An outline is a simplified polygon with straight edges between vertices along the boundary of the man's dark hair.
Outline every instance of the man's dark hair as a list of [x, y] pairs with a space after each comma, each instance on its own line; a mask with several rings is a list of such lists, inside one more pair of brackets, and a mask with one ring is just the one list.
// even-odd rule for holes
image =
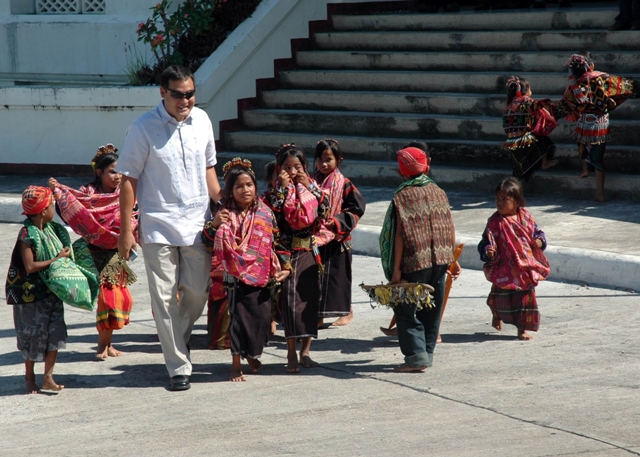
[[171, 65], [164, 70], [161, 75], [160, 80], [160, 85], [165, 88], [168, 88], [170, 81], [186, 81], [190, 78], [193, 82], [195, 87], [195, 78], [191, 70], [186, 67], [178, 65]]

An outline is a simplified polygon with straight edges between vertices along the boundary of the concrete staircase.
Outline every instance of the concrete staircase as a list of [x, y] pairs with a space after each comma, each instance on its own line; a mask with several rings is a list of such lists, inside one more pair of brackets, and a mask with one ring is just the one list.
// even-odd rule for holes
[[[518, 74], [530, 80], [535, 98], [559, 99], [568, 83], [563, 64], [572, 53], [590, 51], [596, 60], [596, 69], [626, 76], [640, 76], [639, 32], [607, 32], [617, 12], [615, 8], [575, 8], [569, 10], [524, 10], [478, 13], [472, 11], [448, 14], [387, 13], [377, 14], [333, 14], [325, 30], [315, 31], [306, 46], [298, 46], [290, 69], [279, 71], [271, 90], [261, 90], [253, 104], [245, 103], [236, 128], [222, 132], [223, 148], [222, 158], [241, 155], [262, 163], [270, 160], [280, 144], [294, 141], [311, 154], [317, 140], [326, 137], [337, 138], [346, 155], [344, 171], [358, 183], [396, 186], [398, 182], [394, 152], [409, 140], [420, 139], [429, 143], [434, 161], [433, 178], [445, 187], [491, 191], [500, 177], [511, 173], [511, 158], [499, 148], [505, 137], [501, 117], [505, 102], [504, 82], [509, 75]], [[608, 196], [640, 199], [640, 101], [631, 100], [612, 113], [612, 139], [606, 155]], [[589, 194], [596, 187], [592, 179], [578, 179], [580, 167], [571, 124], [562, 123], [551, 135], [558, 146], [559, 165], [552, 171], [539, 172], [529, 184], [527, 192]]]

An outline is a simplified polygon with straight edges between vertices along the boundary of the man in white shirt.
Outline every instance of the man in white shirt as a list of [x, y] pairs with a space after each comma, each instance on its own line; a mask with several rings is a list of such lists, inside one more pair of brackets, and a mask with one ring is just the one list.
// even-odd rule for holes
[[170, 380], [169, 390], [189, 390], [192, 368], [189, 351], [189, 341], [195, 321], [201, 316], [208, 297], [211, 257], [201, 241], [201, 231], [208, 213], [209, 198], [219, 199], [220, 187], [215, 170], [216, 154], [212, 125], [206, 113], [195, 106], [195, 78], [189, 69], [179, 66], [170, 66], [162, 73], [160, 91], [162, 101], [156, 108], [137, 118], [129, 128], [116, 168], [122, 175], [120, 201], [122, 226], [118, 244], [119, 251], [127, 260], [137, 244], [130, 226], [130, 217], [137, 197], [140, 217], [139, 242], [143, 253], [148, 279], [152, 309]]

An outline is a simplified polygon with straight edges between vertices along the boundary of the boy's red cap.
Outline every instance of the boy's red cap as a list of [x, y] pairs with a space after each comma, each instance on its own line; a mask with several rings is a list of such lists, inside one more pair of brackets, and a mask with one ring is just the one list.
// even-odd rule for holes
[[418, 148], [414, 147], [408, 147], [398, 151], [397, 156], [399, 169], [401, 174], [409, 177], [419, 175], [427, 172], [428, 168], [427, 158], [425, 152]]

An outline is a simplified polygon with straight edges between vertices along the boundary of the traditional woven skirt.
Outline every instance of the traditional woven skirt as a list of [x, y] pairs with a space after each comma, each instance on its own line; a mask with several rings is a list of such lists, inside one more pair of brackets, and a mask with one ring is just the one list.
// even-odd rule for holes
[[230, 340], [229, 329], [231, 317], [230, 316], [227, 297], [221, 299], [215, 300], [210, 297], [208, 302], [207, 321], [207, 337], [209, 349], [220, 349], [222, 350], [230, 348]]
[[505, 289], [493, 285], [487, 300], [488, 305], [492, 311], [493, 315], [496, 316], [505, 323], [514, 325], [520, 330], [524, 330], [537, 331], [540, 324], [540, 315], [537, 304], [535, 289], [531, 289], [526, 291], [517, 291]]
[[351, 306], [352, 274], [352, 254], [350, 249], [345, 249], [342, 242], [331, 241], [330, 243], [320, 248], [320, 252], [325, 271], [320, 279], [321, 283], [319, 310], [318, 317], [335, 317], [349, 315]]
[[286, 338], [317, 337], [318, 308], [320, 291], [318, 268], [312, 251], [295, 250], [290, 261], [295, 272], [284, 281], [283, 286], [281, 300], [282, 315], [281, 316]]
[[514, 164], [513, 176], [526, 182], [528, 182], [537, 170], [540, 169], [542, 159], [546, 153], [548, 161], [554, 158], [556, 147], [552, 140], [544, 136], [535, 136], [537, 141], [526, 147], [517, 148], [509, 151], [511, 153]]
[[96, 327], [99, 332], [105, 330], [119, 330], [129, 323], [133, 300], [128, 287], [117, 286], [109, 284], [101, 284], [98, 297], [96, 317]]
[[271, 290], [267, 287], [252, 287], [237, 280], [235, 288], [229, 290], [229, 304], [231, 320], [229, 330], [232, 355], [240, 355], [245, 358], [257, 359], [261, 356], [264, 348], [268, 343], [270, 331], [271, 313]]
[[27, 304], [19, 304], [13, 305], [14, 324], [17, 337], [17, 347], [25, 360], [42, 361], [46, 353], [52, 351], [57, 351], [66, 347], [67, 329], [64, 319], [64, 313], [63, 302], [56, 296], [52, 294], [47, 298]]

